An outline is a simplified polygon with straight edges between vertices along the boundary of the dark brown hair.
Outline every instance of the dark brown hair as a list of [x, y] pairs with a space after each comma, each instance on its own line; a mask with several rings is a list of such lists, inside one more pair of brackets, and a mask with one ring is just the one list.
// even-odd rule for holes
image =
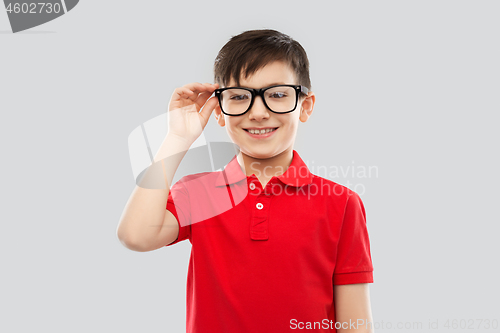
[[219, 84], [220, 87], [227, 87], [232, 77], [237, 85], [240, 86], [240, 75], [243, 74], [245, 79], [261, 68], [270, 63], [276, 61], [283, 61], [289, 65], [295, 73], [298, 82], [296, 83], [306, 87], [311, 91], [311, 84], [309, 74], [309, 63], [306, 52], [300, 44], [287, 35], [275, 30], [267, 29], [260, 30], [250, 30], [232, 37], [222, 48], [219, 52], [215, 60], [214, 67], [214, 82]]

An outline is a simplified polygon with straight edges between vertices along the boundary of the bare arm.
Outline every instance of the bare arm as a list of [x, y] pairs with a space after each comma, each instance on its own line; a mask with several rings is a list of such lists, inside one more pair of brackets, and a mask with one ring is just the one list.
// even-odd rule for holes
[[[177, 221], [171, 212], [166, 210], [166, 206], [170, 185], [177, 169], [182, 159], [185, 155], [189, 147], [188, 143], [176, 137], [167, 135], [159, 152], [154, 159], [157, 166], [147, 171], [142, 180], [150, 183], [155, 182], [157, 183], [162, 182], [166, 184], [166, 189], [156, 189], [141, 187], [141, 184], [136, 185], [123, 211], [117, 230], [117, 236], [123, 245], [132, 250], [141, 252], [154, 250], [172, 242], [177, 238], [179, 229]], [[160, 159], [159, 157], [160, 151], [162, 156], [168, 158]]]
[[[168, 132], [160, 148], [154, 158], [154, 163], [146, 172], [140, 183], [136, 185], [124, 209], [117, 228], [117, 236], [123, 245], [132, 250], [141, 252], [150, 251], [166, 245], [177, 239], [179, 230], [178, 222], [172, 213], [166, 210], [167, 200], [174, 175], [191, 144], [200, 136], [209, 119], [211, 113], [217, 105], [218, 101], [216, 97], [208, 98], [219, 85], [207, 83], [203, 84], [195, 82], [175, 89], [169, 104]], [[164, 184], [162, 188], [158, 186], [151, 187], [140, 185], [152, 182]]]
[[[358, 333], [374, 333], [369, 293], [369, 283], [362, 283], [360, 284], [334, 285], [334, 297], [336, 321], [341, 328], [336, 331], [339, 333], [355, 332]], [[359, 325], [350, 326], [349, 323], [359, 323]]]

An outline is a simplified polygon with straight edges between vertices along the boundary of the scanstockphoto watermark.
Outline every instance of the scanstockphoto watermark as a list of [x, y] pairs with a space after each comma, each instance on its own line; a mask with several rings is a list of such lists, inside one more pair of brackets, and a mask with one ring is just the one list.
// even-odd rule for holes
[[358, 319], [354, 321], [349, 319], [349, 322], [335, 322], [332, 320], [326, 318], [320, 321], [300, 321], [296, 319], [290, 319], [290, 329], [297, 329], [301, 330], [304, 329], [308, 330], [317, 329], [348, 329], [352, 330], [363, 329], [374, 329], [374, 323], [364, 319]]
[[324, 319], [320, 321], [301, 321], [294, 319], [290, 319], [290, 329], [306, 330], [321, 329], [345, 329], [353, 330], [382, 329], [409, 330], [448, 330], [448, 331], [460, 329], [462, 330], [467, 329], [474, 330], [478, 329], [493, 330], [498, 330], [499, 326], [499, 321], [495, 318], [471, 318], [467, 319], [448, 318], [446, 319], [429, 319], [425, 321], [398, 321], [394, 322], [388, 321], [371, 321], [364, 319], [351, 320], [342, 322], [335, 322], [329, 319]]
[[[277, 196], [294, 196], [298, 195], [307, 197], [308, 201], [319, 196], [338, 196], [346, 193], [350, 194], [350, 189], [361, 196], [366, 193], [366, 187], [362, 180], [369, 178], [378, 178], [379, 172], [377, 166], [352, 165], [347, 167], [337, 166], [330, 166], [328, 178], [334, 178], [338, 175], [344, 176], [349, 172], [351, 178], [356, 176], [355, 182], [334, 180], [323, 177], [322, 170], [329, 170], [324, 167], [308, 167], [306, 163], [295, 167], [283, 166], [272, 167], [268, 165], [262, 166], [262, 162], [257, 161], [249, 163], [250, 170], [243, 170], [245, 174], [251, 174], [256, 177], [246, 179], [233, 173], [241, 173], [233, 168], [226, 172], [226, 166], [216, 171], [221, 172], [224, 177], [235, 177], [242, 178], [246, 182], [240, 181], [232, 184], [230, 189], [232, 196], [241, 197], [249, 195], [258, 197], [264, 193], [267, 195], [271, 194]], [[175, 160], [182, 157], [172, 156], [154, 163], [140, 173], [136, 178], [136, 185], [145, 188], [167, 188], [171, 182], [165, 176], [168, 172], [168, 166], [174, 164]], [[201, 184], [211, 177], [209, 172], [193, 172], [199, 176], [190, 179], [185, 185], [195, 189], [196, 183]], [[193, 154], [196, 159], [189, 159], [189, 164], [203, 165], [202, 154]], [[263, 187], [260, 181], [263, 179], [268, 181]], [[283, 175], [287, 178], [280, 181], [276, 179]], [[215, 169], [205, 166], [206, 170]], [[311, 174], [318, 176], [312, 178]], [[307, 185], [303, 185], [307, 180]], [[197, 147], [201, 149], [205, 147]]]
[[[279, 181], [272, 184], [268, 183], [263, 189], [254, 182], [250, 183], [249, 188], [250, 188], [249, 195], [257, 197], [263, 193], [270, 194], [277, 196], [283, 195], [292, 196], [300, 195], [305, 197], [309, 200], [315, 197], [322, 196], [330, 196], [332, 195], [339, 196], [345, 193], [349, 195], [349, 191], [352, 187], [342, 185], [329, 182], [322, 179], [317, 182], [313, 182], [304, 186], [295, 186], [287, 184], [284, 187]], [[232, 190], [238, 192], [245, 191], [246, 190], [238, 190], [237, 188]], [[365, 192], [359, 192], [354, 189], [352, 190], [361, 195]]]
[[[345, 166], [341, 165], [317, 165], [312, 161], [303, 161], [307, 165], [288, 170], [291, 177], [305, 177], [309, 172], [320, 177], [334, 181], [342, 182], [344, 186], [351, 189], [362, 196], [366, 191], [366, 186], [363, 182], [363, 180], [379, 177], [379, 168], [375, 165], [356, 165], [353, 160], [350, 165]], [[270, 179], [277, 172], [282, 175], [287, 169], [280, 166], [274, 168], [271, 166], [260, 167], [261, 162], [253, 162], [249, 165], [255, 172], [256, 177], [259, 178]], [[315, 194], [319, 194], [323, 192], [315, 192]], [[320, 188], [323, 189], [322, 185]]]

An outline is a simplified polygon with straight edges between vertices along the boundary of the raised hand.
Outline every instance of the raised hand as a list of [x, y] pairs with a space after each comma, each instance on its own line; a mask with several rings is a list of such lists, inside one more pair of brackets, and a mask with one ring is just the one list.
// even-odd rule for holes
[[217, 107], [218, 101], [215, 96], [209, 98], [218, 87], [218, 84], [215, 84], [194, 82], [175, 89], [170, 100], [168, 110], [168, 131], [167, 135], [175, 136], [192, 143], [200, 136], [207, 123], [212, 112]]

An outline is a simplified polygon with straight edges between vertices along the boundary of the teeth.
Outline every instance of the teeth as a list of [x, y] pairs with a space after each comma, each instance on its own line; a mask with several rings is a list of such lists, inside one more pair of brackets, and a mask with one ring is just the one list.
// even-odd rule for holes
[[270, 132], [274, 130], [275, 129], [267, 129], [257, 130], [249, 129], [248, 131], [253, 134], [265, 134]]

